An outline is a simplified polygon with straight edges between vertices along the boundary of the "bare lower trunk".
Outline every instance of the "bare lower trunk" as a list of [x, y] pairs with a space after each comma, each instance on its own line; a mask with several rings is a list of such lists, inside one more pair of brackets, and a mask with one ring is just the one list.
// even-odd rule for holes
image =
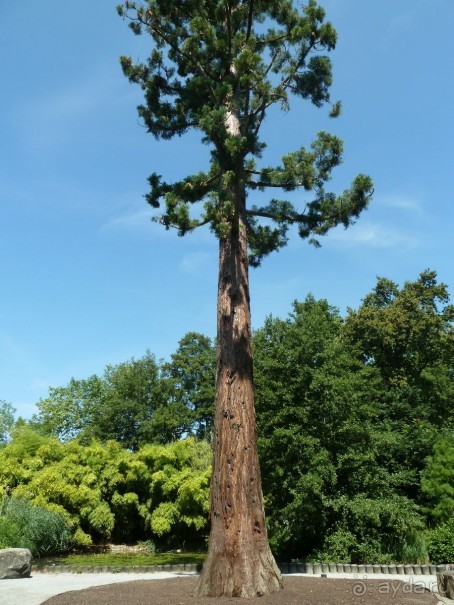
[[220, 240], [220, 256], [218, 298], [218, 350], [216, 396], [213, 448], [213, 472], [211, 486], [211, 530], [207, 557], [195, 593], [200, 596], [222, 596], [251, 597], [272, 593], [282, 588], [282, 578], [269, 547], [263, 507], [259, 464], [257, 452], [253, 384], [248, 270], [246, 236], [244, 220], [239, 219], [239, 228], [233, 230], [229, 237]]

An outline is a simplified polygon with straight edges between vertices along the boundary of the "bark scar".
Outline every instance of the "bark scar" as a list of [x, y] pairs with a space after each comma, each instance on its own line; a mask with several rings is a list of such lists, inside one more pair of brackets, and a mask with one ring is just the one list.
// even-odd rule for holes
[[227, 384], [230, 385], [233, 383], [237, 376], [237, 373], [235, 372], [228, 372], [227, 379]]

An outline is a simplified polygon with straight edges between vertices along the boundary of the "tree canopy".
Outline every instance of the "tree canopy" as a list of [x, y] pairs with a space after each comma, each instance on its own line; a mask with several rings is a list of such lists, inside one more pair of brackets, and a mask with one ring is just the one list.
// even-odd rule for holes
[[340, 102], [332, 103], [329, 90], [332, 80], [332, 65], [327, 53], [335, 48], [337, 35], [332, 25], [325, 21], [325, 10], [314, 0], [298, 6], [290, 0], [249, 1], [211, 0], [191, 2], [149, 0], [143, 3], [128, 1], [118, 6], [118, 13], [128, 20], [134, 34], [148, 33], [155, 44], [147, 62], [135, 62], [128, 55], [121, 58], [123, 71], [130, 81], [139, 85], [144, 93], [144, 103], [138, 107], [139, 115], [149, 132], [158, 140], [182, 135], [193, 128], [201, 132], [204, 142], [210, 145], [211, 159], [209, 168], [175, 183], [164, 182], [156, 172], [149, 177], [150, 191], [146, 197], [151, 206], [165, 210], [156, 218], [167, 228], [175, 227], [181, 236], [206, 223], [221, 238], [231, 229], [237, 209], [231, 194], [235, 182], [252, 193], [265, 190], [304, 191], [300, 204], [273, 198], [264, 205], [250, 204], [245, 213], [251, 264], [258, 265], [265, 255], [286, 245], [289, 226], [296, 225], [300, 236], [318, 245], [317, 238], [339, 223], [348, 227], [366, 207], [372, 191], [372, 180], [363, 174], [355, 178], [351, 188], [338, 195], [325, 190], [333, 169], [342, 163], [343, 143], [337, 136], [321, 131], [310, 145], [286, 154], [278, 166], [261, 165], [260, 159], [267, 144], [260, 136], [260, 129], [269, 109], [275, 104], [288, 111], [292, 99], [309, 101], [318, 107], [329, 104], [332, 118], [340, 114]]

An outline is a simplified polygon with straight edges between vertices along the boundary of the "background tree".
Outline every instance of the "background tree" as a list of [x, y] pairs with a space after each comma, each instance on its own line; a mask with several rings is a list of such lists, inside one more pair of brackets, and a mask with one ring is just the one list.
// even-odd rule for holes
[[31, 424], [46, 434], [53, 435], [64, 441], [78, 436], [83, 441], [90, 441], [93, 431], [93, 419], [97, 409], [101, 408], [106, 397], [107, 385], [101, 377], [94, 375], [86, 379], [71, 379], [68, 385], [61, 387], [50, 387], [48, 396], [37, 403], [38, 413], [32, 417]]
[[128, 449], [137, 450], [142, 443], [167, 443], [179, 438], [190, 430], [191, 420], [190, 412], [183, 403], [169, 400], [169, 396], [161, 377], [161, 369], [154, 356], [148, 352], [144, 357], [111, 367], [107, 367], [104, 376], [108, 389], [108, 395], [94, 417], [95, 437], [101, 439], [115, 439]]
[[190, 332], [181, 339], [177, 350], [171, 357], [170, 361], [162, 366], [163, 379], [168, 381], [169, 387], [169, 394], [173, 402], [183, 404], [192, 414], [192, 423], [191, 431], [199, 437], [210, 439], [212, 433], [215, 393], [216, 354], [211, 339], [201, 334]]
[[[366, 206], [372, 190], [371, 178], [361, 175], [339, 197], [324, 190], [332, 170], [342, 161], [342, 142], [337, 137], [321, 131], [311, 146], [285, 155], [279, 167], [257, 166], [265, 145], [258, 135], [268, 109], [276, 104], [287, 110], [291, 96], [312, 101], [317, 107], [330, 102], [329, 89], [332, 80], [330, 59], [322, 53], [335, 48], [336, 32], [324, 19], [324, 10], [313, 0], [302, 6], [289, 0], [220, 0], [189, 1], [169, 0], [148, 0], [144, 3], [126, 1], [117, 8], [137, 35], [146, 30], [154, 44], [148, 62], [135, 64], [129, 56], [121, 59], [124, 74], [143, 89], [146, 102], [137, 109], [150, 133], [158, 139], [170, 139], [196, 127], [212, 150], [209, 169], [170, 185], [154, 172], [149, 179], [151, 190], [146, 198], [154, 208], [166, 203], [160, 220], [166, 228], [176, 227], [181, 236], [207, 223], [219, 239], [219, 256], [216, 407], [214, 426], [214, 451], [211, 493], [211, 529], [208, 554], [198, 585], [198, 595], [228, 595], [248, 597], [276, 591], [283, 583], [269, 548], [262, 502], [261, 485], [256, 445], [250, 321], [248, 261], [257, 266], [265, 255], [286, 245], [288, 227], [297, 224], [300, 237], [314, 239], [340, 223], [348, 227]], [[288, 201], [273, 199], [263, 207], [247, 203], [247, 193], [270, 188], [291, 191], [301, 188], [312, 195], [298, 208]], [[204, 207], [191, 216], [190, 206], [201, 201]], [[331, 116], [339, 114], [340, 104], [333, 104]]]
[[428, 457], [422, 474], [421, 485], [423, 500], [431, 529], [428, 535], [428, 549], [431, 561], [437, 564], [454, 561], [454, 433], [452, 429], [443, 432], [434, 445], [432, 455]]
[[284, 559], [317, 557], [321, 560], [361, 563], [373, 561], [411, 560], [425, 555], [421, 536], [424, 520], [415, 503], [403, 494], [408, 469], [395, 465], [387, 451], [399, 438], [399, 433], [380, 421], [376, 403], [379, 398], [380, 376], [378, 370], [364, 362], [359, 348], [344, 336], [344, 323], [337, 310], [325, 300], [317, 301], [310, 296], [303, 302], [296, 302], [287, 321], [270, 317], [254, 336], [256, 399], [264, 493], [266, 499], [271, 543], [278, 554]]
[[39, 412], [33, 417], [32, 424], [45, 433], [54, 435], [63, 440], [71, 439], [77, 436], [81, 442], [88, 443], [94, 438], [104, 441], [116, 440], [124, 447], [133, 451], [145, 443], [167, 443], [189, 433], [193, 422], [193, 414], [184, 402], [171, 397], [171, 386], [161, 377], [161, 368], [152, 354], [148, 352], [141, 359], [134, 359], [115, 365], [108, 365], [102, 377], [96, 375], [80, 380], [73, 378], [66, 387], [50, 388], [48, 397], [39, 401], [37, 405]]
[[446, 284], [438, 283], [435, 271], [425, 270], [414, 282], [407, 282], [400, 288], [390, 280], [383, 278], [378, 279], [376, 287], [365, 299], [357, 311], [350, 311], [345, 325], [346, 337], [357, 344], [365, 363], [379, 371], [380, 381], [376, 402], [378, 417], [383, 426], [389, 426], [393, 433], [401, 435], [399, 439], [389, 443], [389, 463], [394, 464], [395, 470], [405, 468], [407, 473], [405, 493], [413, 499], [420, 500], [420, 474], [441, 430], [452, 430], [454, 421], [454, 410], [452, 403], [454, 392], [454, 306], [449, 304], [449, 296]]
[[[254, 376], [262, 478], [271, 546], [281, 559], [312, 558], [358, 563], [426, 561], [428, 552], [433, 561], [447, 561], [452, 550], [453, 475], [452, 411], [446, 399], [453, 389], [452, 328], [446, 287], [423, 277], [429, 289], [421, 288], [421, 278], [400, 287], [382, 278], [357, 311], [350, 310], [346, 320], [325, 300], [316, 300], [311, 296], [295, 304], [287, 319], [269, 317], [254, 335]], [[104, 377], [71, 382], [68, 386], [50, 391], [61, 395], [45, 402], [46, 424], [15, 422], [10, 441], [0, 449], [0, 495], [9, 491], [47, 507], [62, 506], [71, 522], [77, 544], [106, 539], [109, 534], [115, 540], [152, 538], [161, 547], [205, 547], [210, 448], [206, 440], [179, 439], [192, 431], [198, 438], [200, 410], [209, 405], [213, 392], [214, 350], [208, 338], [191, 332], [183, 337], [168, 363], [157, 364], [149, 353], [141, 360], [110, 366]], [[138, 451], [124, 450], [118, 442], [99, 443], [92, 440], [102, 408], [114, 400], [116, 412], [131, 411], [131, 401], [152, 385], [156, 396], [143, 398], [150, 415], [140, 422], [137, 437]], [[401, 342], [400, 381], [393, 380], [397, 366], [390, 367], [384, 350], [392, 341], [394, 353]], [[116, 432], [110, 420], [103, 426], [121, 440], [127, 432]], [[438, 293], [444, 299], [434, 307], [426, 302]], [[423, 377], [435, 376], [432, 391]], [[3, 528], [9, 536], [15, 528], [6, 523]], [[58, 435], [62, 443], [45, 435]], [[69, 420], [65, 423], [65, 409], [69, 409]], [[440, 373], [432, 371], [434, 360]], [[173, 414], [181, 405], [182, 415]], [[357, 325], [359, 314], [365, 319]]]
[[0, 400], [0, 445], [3, 445], [7, 443], [10, 437], [11, 431], [13, 429], [15, 422], [15, 417], [16, 409], [9, 403], [3, 400]]

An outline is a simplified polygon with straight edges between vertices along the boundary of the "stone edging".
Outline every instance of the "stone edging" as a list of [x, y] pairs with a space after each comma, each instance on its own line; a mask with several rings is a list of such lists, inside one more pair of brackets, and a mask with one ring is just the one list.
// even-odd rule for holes
[[440, 572], [445, 571], [448, 565], [430, 565], [408, 564], [391, 564], [385, 565], [322, 563], [283, 563], [278, 565], [283, 573], [306, 573], [310, 574], [333, 573], [373, 574], [421, 575], [435, 575]]
[[[279, 567], [282, 573], [305, 573], [309, 574], [336, 573], [371, 574], [421, 575], [434, 575], [445, 570], [447, 565], [418, 565], [414, 564], [382, 565], [365, 565], [330, 563], [307, 563], [280, 563]], [[37, 564], [32, 565], [32, 571], [52, 573], [144, 573], [166, 572], [183, 573], [197, 573], [201, 568], [201, 564], [174, 564], [147, 566], [87, 566], [65, 565], [50, 565], [41, 567]]]
[[32, 564], [32, 571], [46, 573], [150, 573], [163, 572], [186, 573], [195, 573], [201, 570], [201, 564], [177, 564], [155, 565], [129, 566], [91, 566], [69, 565], [51, 565], [41, 566], [38, 564]]

